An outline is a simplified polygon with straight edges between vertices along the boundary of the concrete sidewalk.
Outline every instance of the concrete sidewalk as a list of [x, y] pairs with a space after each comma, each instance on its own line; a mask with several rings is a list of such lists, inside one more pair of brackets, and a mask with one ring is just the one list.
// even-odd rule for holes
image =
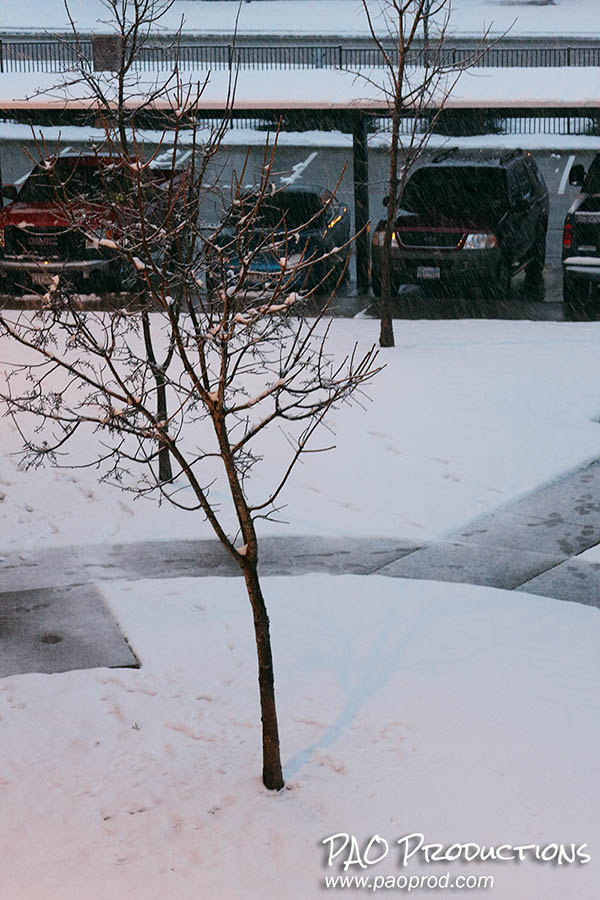
[[[262, 575], [296, 575], [319, 572], [411, 578], [474, 584], [532, 593], [600, 608], [600, 563], [587, 562], [578, 555], [600, 543], [600, 461], [596, 461], [499, 509], [424, 547], [391, 538], [335, 538], [291, 537], [262, 538], [260, 545]], [[22, 672], [54, 672], [101, 666], [136, 666], [136, 660], [94, 583], [105, 581], [240, 575], [236, 566], [216, 539], [199, 541], [170, 541], [48, 549], [35, 553], [0, 559], [3, 591], [0, 595], [0, 677]]]

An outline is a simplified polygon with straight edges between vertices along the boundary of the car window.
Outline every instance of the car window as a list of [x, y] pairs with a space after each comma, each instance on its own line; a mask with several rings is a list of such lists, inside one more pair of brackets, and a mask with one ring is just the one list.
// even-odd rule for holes
[[500, 212], [506, 205], [507, 192], [504, 171], [496, 166], [429, 166], [425, 166], [415, 171], [405, 186], [401, 201], [402, 209], [414, 212], [435, 212], [449, 217], [463, 214], [474, 215], [487, 212]]
[[[254, 227], [269, 229], [273, 228], [292, 230], [311, 222], [311, 227], [320, 227], [324, 213], [323, 210], [324, 202], [318, 194], [304, 191], [290, 191], [286, 190], [266, 197], [261, 201], [253, 222]], [[250, 194], [243, 198], [241, 203], [232, 207], [227, 218], [227, 224], [233, 226], [244, 216], [250, 215], [256, 201], [256, 195]]]
[[518, 198], [528, 200], [532, 198], [534, 194], [534, 186], [529, 176], [526, 166], [521, 161], [514, 167], [514, 171], [518, 188]]
[[65, 192], [67, 198], [85, 197], [91, 199], [99, 199], [117, 201], [124, 194], [123, 176], [117, 172], [113, 172], [107, 167], [101, 173], [97, 165], [86, 163], [74, 164], [70, 161], [58, 160], [51, 170], [42, 165], [37, 165], [25, 182], [19, 194], [19, 201], [26, 203], [52, 203]]
[[534, 160], [530, 156], [526, 160], [526, 166], [529, 177], [533, 185], [534, 191], [537, 195], [544, 193], [546, 189], [546, 186], [543, 178], [538, 170]]

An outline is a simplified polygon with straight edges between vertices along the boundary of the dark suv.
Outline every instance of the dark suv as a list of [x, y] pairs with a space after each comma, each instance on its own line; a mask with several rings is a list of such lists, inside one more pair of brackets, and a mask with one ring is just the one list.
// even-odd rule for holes
[[[493, 296], [504, 297], [509, 295], [511, 277], [524, 268], [528, 282], [542, 290], [549, 203], [547, 188], [530, 153], [518, 150], [499, 156], [487, 157], [482, 153], [461, 156], [455, 151], [446, 151], [414, 171], [407, 181], [402, 195], [391, 246], [392, 268], [391, 274], [392, 294], [396, 294], [400, 285], [406, 283], [445, 287], [481, 288]], [[373, 235], [372, 248], [372, 288], [376, 297], [381, 295], [381, 270], [385, 221], [380, 221]]]

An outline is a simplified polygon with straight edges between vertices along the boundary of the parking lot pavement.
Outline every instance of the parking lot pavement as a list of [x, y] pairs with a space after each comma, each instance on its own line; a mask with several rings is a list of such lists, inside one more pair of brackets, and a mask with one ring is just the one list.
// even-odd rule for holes
[[[532, 298], [525, 293], [521, 276], [514, 279], [510, 295], [501, 300], [470, 296], [439, 296], [424, 293], [418, 288], [404, 286], [399, 294], [392, 301], [392, 315], [394, 319], [462, 319], [466, 318], [547, 321], [563, 321], [562, 287], [558, 285], [556, 273], [547, 273], [546, 278], [546, 292], [543, 298]], [[370, 293], [357, 294], [354, 283], [349, 283], [335, 296], [328, 307], [327, 313], [337, 318], [371, 317], [378, 318], [377, 301]], [[82, 307], [95, 310], [111, 310], [122, 307], [124, 295], [114, 294], [100, 295], [81, 295], [79, 301]], [[0, 308], [11, 309], [39, 309], [39, 299], [32, 295], [18, 296], [0, 295]], [[308, 315], [320, 313], [327, 298], [321, 295], [311, 299], [307, 304], [306, 311]]]

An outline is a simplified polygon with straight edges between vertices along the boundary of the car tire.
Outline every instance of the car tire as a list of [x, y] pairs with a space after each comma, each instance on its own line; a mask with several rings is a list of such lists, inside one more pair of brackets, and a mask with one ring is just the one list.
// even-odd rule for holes
[[577, 278], [567, 272], [563, 272], [563, 316], [566, 321], [579, 321], [586, 318], [589, 313], [588, 307], [588, 303], [590, 292], [590, 282], [584, 278]]
[[493, 283], [491, 283], [489, 292], [493, 300], [506, 300], [510, 299], [511, 287], [511, 270], [508, 261], [503, 258], [497, 266]]
[[381, 297], [381, 281], [379, 275], [373, 271], [371, 275], [371, 286], [372, 292], [375, 297]]
[[318, 293], [330, 294], [338, 285], [338, 281], [343, 274], [339, 287], [346, 282], [348, 275], [348, 269], [345, 265], [346, 260], [344, 258], [336, 262], [325, 261], [316, 286]]
[[532, 252], [532, 257], [525, 269], [525, 286], [532, 294], [531, 299], [543, 300], [544, 296], [543, 285], [543, 277], [546, 253], [546, 244], [547, 224], [543, 223], [538, 230]]
[[[379, 273], [372, 271], [371, 278], [371, 287], [373, 295], [379, 299], [382, 295], [382, 285]], [[393, 299], [397, 296], [399, 291], [400, 283], [397, 279], [391, 276], [390, 295]]]

